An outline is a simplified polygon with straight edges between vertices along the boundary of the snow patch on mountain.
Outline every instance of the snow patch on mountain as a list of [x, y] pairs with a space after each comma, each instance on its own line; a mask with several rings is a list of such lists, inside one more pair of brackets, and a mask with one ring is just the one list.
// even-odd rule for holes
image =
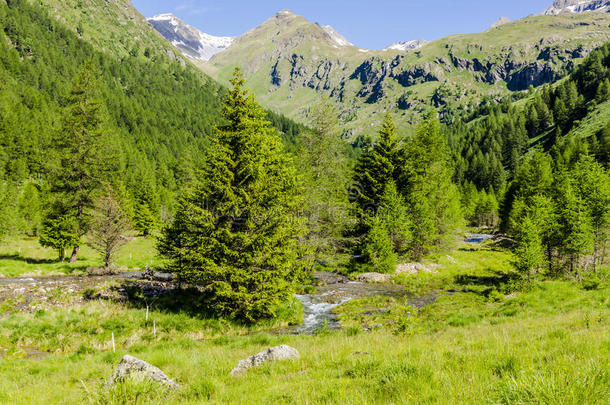
[[555, 0], [551, 7], [550, 7], [543, 12], [544, 15], [556, 15], [566, 13], [579, 13], [592, 11], [599, 12], [610, 12], [610, 0]]
[[332, 42], [341, 47], [350, 46], [354, 46], [354, 44], [353, 44], [347, 40], [344, 36], [337, 32], [332, 26], [328, 25], [324, 26], [319, 26], [327, 33], [330, 38]]
[[418, 49], [429, 43], [429, 41], [423, 40], [412, 40], [410, 41], [396, 42], [384, 49], [384, 51], [393, 50], [403, 51], [414, 50]]
[[216, 54], [228, 48], [234, 41], [235, 37], [218, 37], [207, 34], [185, 23], [177, 17], [172, 14], [161, 14], [147, 19], [149, 23], [174, 46], [180, 50], [186, 57], [197, 60], [202, 60], [206, 61]]

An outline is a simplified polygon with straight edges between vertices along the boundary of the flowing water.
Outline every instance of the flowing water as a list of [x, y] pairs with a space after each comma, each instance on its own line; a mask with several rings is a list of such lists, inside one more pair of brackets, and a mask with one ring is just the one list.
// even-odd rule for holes
[[471, 243], [475, 244], [482, 243], [487, 240], [493, 239], [495, 237], [494, 235], [484, 234], [471, 234], [469, 238], [465, 240], [467, 243]]
[[317, 272], [314, 277], [320, 284], [315, 294], [296, 296], [302, 302], [304, 310], [304, 322], [290, 330], [291, 333], [300, 334], [312, 334], [324, 325], [332, 330], [340, 327], [340, 323], [333, 311], [337, 307], [353, 299], [381, 296], [400, 298], [407, 298], [410, 304], [418, 308], [429, 304], [438, 298], [438, 294], [432, 294], [421, 297], [416, 297], [406, 291], [404, 286], [393, 284], [369, 284], [350, 281], [346, 277], [328, 272]]

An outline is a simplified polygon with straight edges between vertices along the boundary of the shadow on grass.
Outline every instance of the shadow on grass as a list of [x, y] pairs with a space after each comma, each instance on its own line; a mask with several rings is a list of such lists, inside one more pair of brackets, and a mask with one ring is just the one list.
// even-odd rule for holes
[[61, 263], [56, 259], [36, 259], [24, 257], [20, 255], [15, 254], [11, 255], [0, 255], [0, 260], [7, 260], [18, 261], [23, 262], [29, 264], [34, 264], [38, 265], [43, 264], [50, 264]]
[[136, 309], [144, 309], [148, 307], [157, 310], [176, 314], [183, 313], [195, 318], [208, 319], [218, 317], [209, 310], [211, 294], [200, 290], [196, 288], [181, 288], [171, 282], [166, 283], [154, 283], [150, 284], [128, 283], [122, 285], [116, 289], [122, 293], [127, 305]]

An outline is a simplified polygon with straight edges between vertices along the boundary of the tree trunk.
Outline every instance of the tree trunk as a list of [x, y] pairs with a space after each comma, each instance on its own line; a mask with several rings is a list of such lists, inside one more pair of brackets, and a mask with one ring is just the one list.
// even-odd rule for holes
[[79, 250], [79, 246], [75, 246], [73, 249], [72, 254], [70, 259], [70, 263], [74, 263], [77, 261]]
[[65, 253], [64, 248], [59, 248], [58, 251], [59, 258], [59, 262], [63, 262], [65, 258]]

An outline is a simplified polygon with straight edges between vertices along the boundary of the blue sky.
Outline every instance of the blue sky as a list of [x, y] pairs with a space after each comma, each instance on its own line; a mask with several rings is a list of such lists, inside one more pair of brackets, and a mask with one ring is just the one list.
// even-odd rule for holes
[[331, 25], [353, 43], [364, 48], [381, 49], [393, 42], [414, 39], [424, 39], [433, 40], [452, 34], [482, 32], [503, 15], [513, 20], [524, 17], [530, 14], [539, 13], [552, 4], [552, 0], [371, 0], [364, 1], [356, 0], [181, 0], [132, 0], [135, 7], [146, 17], [162, 13], [173, 13], [188, 23], [212, 35], [229, 36], [239, 35], [256, 26], [282, 9], [289, 9], [313, 22], [317, 22], [323, 25]]

